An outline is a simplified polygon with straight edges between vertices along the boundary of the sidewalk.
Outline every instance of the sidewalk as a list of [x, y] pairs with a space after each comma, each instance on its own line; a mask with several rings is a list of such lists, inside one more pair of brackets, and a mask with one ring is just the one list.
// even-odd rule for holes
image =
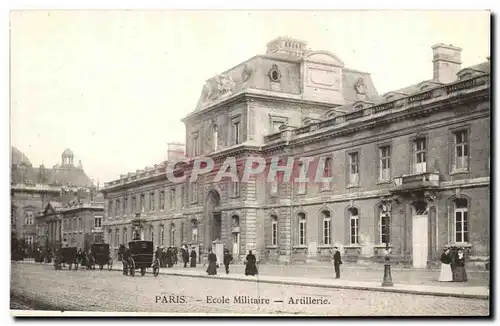
[[[261, 265], [259, 268], [261, 274], [256, 276], [244, 276], [244, 265], [231, 265], [231, 274], [225, 274], [223, 267], [218, 269], [218, 275], [212, 276], [207, 275], [201, 264], [196, 268], [185, 268], [178, 266], [171, 268], [160, 268], [160, 274], [184, 277], [193, 277], [232, 280], [241, 281], [290, 285], [358, 290], [401, 293], [412, 294], [467, 298], [484, 299], [489, 299], [489, 290], [488, 285], [484, 286], [478, 286], [470, 285], [466, 283], [438, 282], [434, 285], [401, 283], [396, 280], [395, 275], [411, 275], [415, 273], [428, 273], [435, 276], [435, 271], [421, 271], [400, 269], [400, 270], [395, 269], [392, 274], [394, 286], [390, 287], [381, 287], [383, 276], [378, 269], [371, 272], [376, 272], [379, 279], [367, 281], [357, 278], [361, 271], [354, 268], [343, 268], [343, 275], [346, 275], [340, 279], [334, 279], [331, 272], [328, 278], [324, 277], [323, 278], [311, 275], [306, 276], [272, 275], [266, 275], [262, 273], [262, 270], [272, 271], [278, 265]], [[113, 271], [122, 271], [122, 265], [114, 263]], [[282, 272], [290, 272], [290, 270], [301, 270], [288, 266], [279, 266], [287, 269]], [[307, 269], [311, 269], [322, 270], [322, 266], [309, 267], [308, 265]], [[146, 276], [152, 276], [152, 270], [148, 269]], [[26, 263], [35, 264], [34, 262], [22, 261], [18, 263]], [[479, 274], [489, 274], [480, 271]], [[138, 272], [135, 277], [141, 277]], [[41, 264], [47, 266], [47, 264]]]

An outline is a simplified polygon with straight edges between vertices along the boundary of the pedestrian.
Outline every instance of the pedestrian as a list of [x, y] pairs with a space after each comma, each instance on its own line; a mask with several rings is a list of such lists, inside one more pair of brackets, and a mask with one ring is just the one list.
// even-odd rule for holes
[[251, 250], [249, 250], [249, 254], [246, 256], [245, 263], [246, 264], [245, 271], [245, 275], [249, 275], [253, 276], [258, 274], [258, 272], [256, 264], [256, 259], [255, 255], [253, 255]]
[[224, 252], [224, 263], [226, 274], [229, 274], [229, 265], [232, 260], [233, 260], [233, 256], [230, 254], [228, 249], [225, 249]]
[[334, 261], [334, 266], [336, 277], [334, 278], [339, 279], [340, 277], [340, 265], [342, 264], [341, 255], [338, 247], [336, 245], [334, 248], [334, 253], [333, 257]]
[[196, 264], [197, 254], [194, 247], [193, 247], [190, 254], [191, 261], [190, 262], [190, 267], [196, 267]]
[[208, 267], [206, 273], [207, 271], [208, 275], [216, 275], [217, 273], [217, 258], [215, 254], [213, 253], [211, 249], [209, 249], [209, 252], [207, 260], [208, 260]]
[[159, 246], [156, 247], [155, 255], [155, 259], [159, 259], [158, 260], [160, 263], [160, 268], [161, 266], [161, 250]]
[[166, 260], [167, 266], [168, 268], [172, 267], [173, 263], [173, 260], [171, 247], [168, 247], [166, 253]]
[[454, 245], [452, 245], [450, 251], [449, 255], [451, 260], [450, 265], [452, 273], [452, 277], [454, 281], [455, 279], [456, 268], [457, 252], [457, 247]]
[[440, 275], [438, 281], [443, 282], [449, 282], [453, 281], [453, 276], [450, 264], [451, 264], [450, 246], [446, 245], [441, 256], [441, 266]]
[[172, 260], [174, 265], [177, 265], [178, 261], [178, 251], [177, 247], [172, 247]]
[[188, 267], [187, 266], [188, 261], [189, 263], [189, 256], [188, 249], [185, 245], [182, 249], [182, 256], [184, 264], [184, 268]]
[[453, 281], [456, 282], [467, 282], [468, 280], [465, 268], [465, 259], [464, 250], [463, 248], [459, 248], [456, 255], [455, 262], [455, 269], [453, 272]]

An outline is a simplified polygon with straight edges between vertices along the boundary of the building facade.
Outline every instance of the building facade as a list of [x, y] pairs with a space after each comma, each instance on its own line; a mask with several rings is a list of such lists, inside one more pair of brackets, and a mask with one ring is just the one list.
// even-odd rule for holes
[[45, 247], [56, 248], [61, 244], [66, 244], [70, 247], [76, 247], [85, 250], [89, 250], [92, 243], [104, 241], [102, 228], [103, 216], [103, 203], [98, 200], [96, 201], [83, 200], [62, 206], [59, 202], [49, 202], [37, 218], [37, 242]]
[[[47, 233], [42, 240], [39, 230], [43, 227], [38, 223], [41, 212], [45, 210], [48, 203], [52, 202], [54, 207], [66, 205], [70, 203], [88, 199], [93, 201], [98, 195], [97, 190], [92, 181], [85, 173], [80, 161], [76, 166], [74, 162], [74, 154], [70, 149], [66, 149], [61, 156], [61, 163], [50, 168], [46, 168], [43, 164], [38, 167], [34, 167], [26, 156], [13, 146], [11, 152], [11, 229], [12, 239], [21, 242], [29, 252], [37, 246], [47, 244]], [[59, 244], [62, 239], [58, 238]]]
[[[166, 176], [167, 162], [122, 176], [117, 180], [105, 184], [105, 237], [116, 246], [127, 241], [136, 232], [159, 245], [193, 244], [204, 254], [217, 238], [240, 259], [250, 250], [255, 251], [261, 261], [304, 263], [330, 260], [333, 246], [340, 246], [346, 261], [369, 263], [383, 260], [386, 244], [390, 246], [393, 261], [419, 268], [428, 267], [439, 260], [442, 247], [448, 243], [467, 247], [469, 263], [480, 264], [489, 257], [490, 203], [490, 60], [471, 67], [461, 68], [460, 48], [442, 44], [433, 47], [433, 79], [379, 95], [369, 74], [348, 68], [332, 52], [308, 50], [304, 41], [281, 37], [267, 43], [267, 54], [254, 57], [207, 81], [196, 109], [183, 120], [186, 126], [186, 155], [191, 161], [176, 165], [175, 174], [190, 176], [196, 157], [209, 157], [215, 162], [213, 172], [203, 174], [194, 182], [172, 183]], [[228, 178], [215, 182], [214, 177], [227, 158], [234, 158], [239, 176], [243, 175], [246, 162], [255, 156], [266, 159], [266, 169], [245, 182]], [[267, 178], [273, 158], [279, 166], [291, 166], [294, 175], [318, 173], [332, 179], [327, 182], [283, 182], [281, 171], [273, 181]], [[171, 144], [172, 162], [183, 149]]]

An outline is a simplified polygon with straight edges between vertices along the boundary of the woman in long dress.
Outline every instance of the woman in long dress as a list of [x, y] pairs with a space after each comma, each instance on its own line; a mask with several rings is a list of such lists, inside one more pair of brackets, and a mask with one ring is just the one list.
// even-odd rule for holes
[[196, 262], [197, 254], [194, 248], [191, 251], [190, 256], [191, 260], [190, 261], [190, 267], [196, 267]]
[[207, 271], [208, 275], [216, 275], [217, 273], [217, 268], [216, 264], [217, 262], [217, 258], [215, 254], [213, 253], [211, 249], [209, 249], [208, 262], [208, 267], [206, 273]]
[[465, 282], [468, 280], [465, 268], [465, 259], [464, 252], [463, 248], [460, 248], [457, 253], [457, 255], [455, 261], [455, 270], [453, 274], [453, 281], [456, 282]]
[[245, 275], [251, 275], [253, 276], [258, 274], [258, 271], [256, 265], [256, 257], [253, 255], [251, 249], [246, 257], [246, 260]]
[[441, 266], [440, 275], [438, 280], [441, 282], [449, 282], [453, 281], [452, 271], [450, 266], [451, 262], [450, 250], [449, 246], [445, 246], [444, 250], [441, 256]]

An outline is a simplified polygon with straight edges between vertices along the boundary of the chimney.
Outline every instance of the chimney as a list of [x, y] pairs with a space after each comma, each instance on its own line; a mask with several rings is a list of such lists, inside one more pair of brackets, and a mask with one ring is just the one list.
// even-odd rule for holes
[[303, 57], [305, 52], [307, 51], [307, 42], [296, 39], [291, 38], [287, 36], [281, 36], [267, 43], [267, 47], [266, 54], [273, 54], [298, 57]]
[[185, 145], [180, 143], [168, 143], [167, 146], [167, 160], [170, 161], [174, 161], [179, 160], [185, 158]]
[[450, 45], [441, 44], [432, 45], [433, 55], [433, 80], [437, 82], [444, 83], [448, 83], [458, 80], [456, 75], [461, 68], [461, 48]]

